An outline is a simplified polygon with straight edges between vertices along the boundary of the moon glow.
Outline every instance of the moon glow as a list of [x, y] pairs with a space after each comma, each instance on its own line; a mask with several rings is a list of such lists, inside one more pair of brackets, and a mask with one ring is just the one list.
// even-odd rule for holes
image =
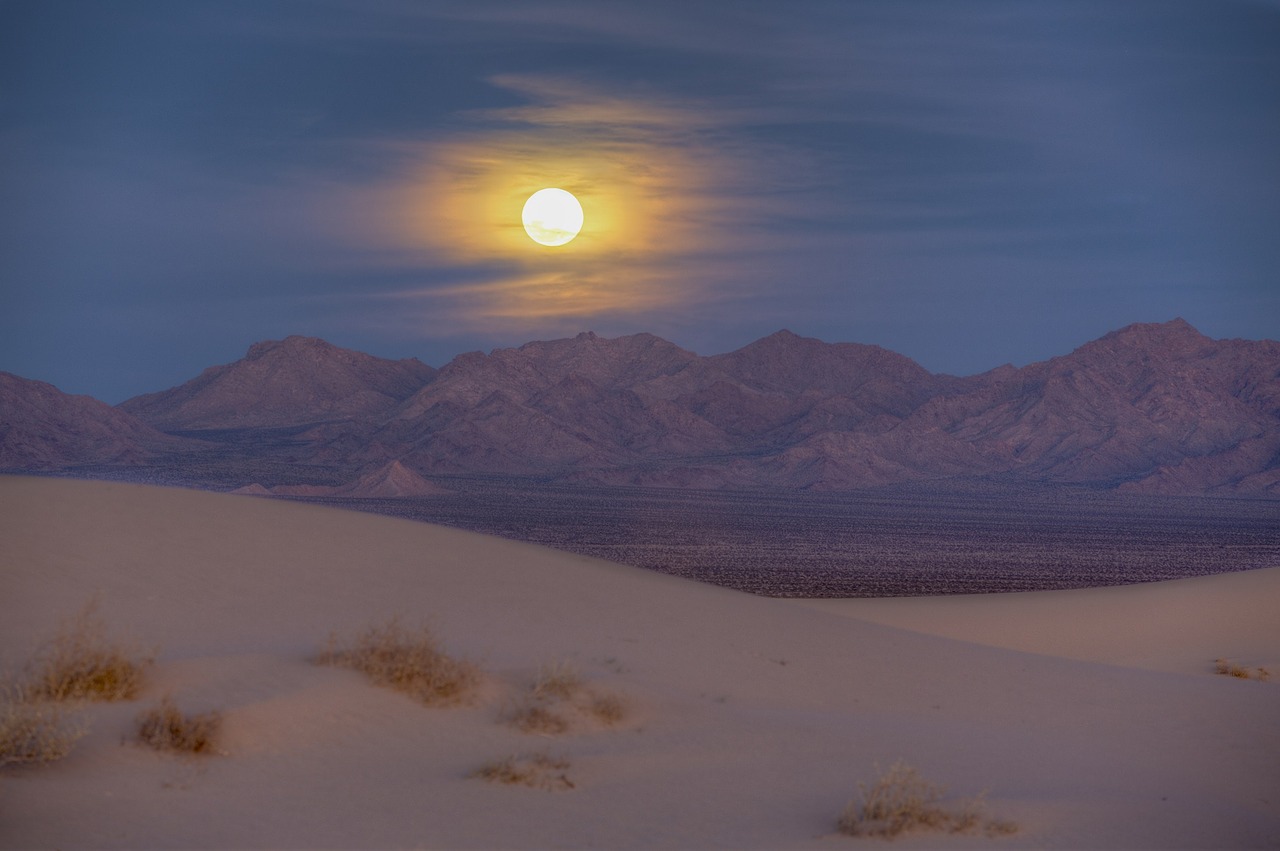
[[569, 192], [556, 188], [543, 188], [529, 197], [522, 210], [522, 222], [529, 237], [543, 246], [561, 246], [573, 240], [581, 230], [584, 220], [583, 210], [577, 199]]

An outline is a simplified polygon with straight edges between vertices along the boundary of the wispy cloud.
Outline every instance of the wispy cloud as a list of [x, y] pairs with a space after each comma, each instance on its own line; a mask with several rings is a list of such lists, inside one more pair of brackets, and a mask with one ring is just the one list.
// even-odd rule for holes
[[[758, 227], [767, 240], [765, 223], [784, 208], [765, 199], [780, 169], [770, 169], [758, 151], [732, 138], [732, 120], [709, 104], [652, 93], [624, 94], [567, 77], [507, 74], [492, 78], [492, 83], [520, 96], [519, 105], [470, 113], [463, 128], [443, 138], [397, 144], [407, 169], [397, 180], [366, 195], [361, 207], [382, 207], [380, 240], [396, 248], [402, 263], [417, 255], [425, 263], [493, 270], [490, 278], [448, 286], [437, 282], [396, 294], [398, 301], [417, 302], [437, 316], [442, 309], [453, 322], [476, 324], [600, 317], [683, 309], [720, 298], [710, 267], [731, 265], [744, 255], [742, 228]], [[581, 235], [563, 247], [545, 248], [528, 239], [520, 222], [520, 211], [529, 194], [550, 185], [573, 192], [584, 206], [585, 222]]]
[[[313, 332], [377, 351], [382, 339], [439, 359], [458, 349], [575, 332], [655, 331], [700, 351], [723, 351], [785, 325], [805, 334], [881, 343], [953, 373], [1043, 357], [1126, 322], [1185, 316], [1210, 334], [1274, 336], [1280, 217], [1280, 18], [1275, 0], [1085, 0], [1070, 3], [1003, 0], [745, 0], [719, 3], [682, 0], [488, 0], [472, 3], [359, 0], [269, 3], [75, 4], [29, 3], [0, 37], [9, 86], [0, 123], [0, 186], [11, 203], [0, 215], [0, 253], [9, 310], [0, 310], [0, 355], [21, 372], [24, 356], [56, 339], [95, 340], [103, 353], [137, 337], [151, 303], [176, 316], [186, 307], [239, 342], [276, 334]], [[562, 249], [541, 249], [524, 236], [518, 216], [526, 196], [548, 184], [575, 191], [586, 209], [587, 229]], [[125, 329], [109, 318], [130, 311], [141, 318]]]

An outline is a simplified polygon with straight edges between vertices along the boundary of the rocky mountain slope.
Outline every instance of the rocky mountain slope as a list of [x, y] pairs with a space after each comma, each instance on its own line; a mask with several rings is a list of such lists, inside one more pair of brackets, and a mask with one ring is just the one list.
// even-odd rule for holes
[[163, 455], [201, 449], [200, 443], [164, 434], [125, 412], [90, 397], [65, 394], [52, 385], [0, 372], [0, 469], [41, 471], [61, 469], [72, 465], [95, 464], [133, 465], [154, 462]]
[[1181, 320], [1125, 327], [1057, 358], [1019, 368], [1007, 366], [967, 379], [933, 374], [904, 356], [873, 346], [824, 342], [782, 331], [727, 354], [703, 358], [648, 333], [607, 340], [594, 334], [459, 356], [438, 371], [415, 361], [387, 361], [301, 337], [255, 345], [241, 361], [209, 370], [181, 387], [127, 401], [119, 407], [160, 430], [212, 439], [224, 448], [220, 463], [291, 465], [290, 482], [246, 478], [241, 484], [303, 488], [309, 470], [318, 486], [373, 493], [419, 492], [436, 476], [483, 473], [602, 484], [844, 490], [905, 481], [984, 478], [1088, 485], [1167, 493], [1233, 492], [1280, 495], [1280, 342], [1209, 339]]
[[394, 361], [340, 348], [316, 338], [292, 336], [282, 341], [267, 341], [253, 345], [244, 358], [231, 364], [211, 367], [195, 379], [165, 391], [135, 397], [120, 404], [120, 409], [168, 431], [297, 425], [323, 421], [377, 418], [410, 396], [434, 377], [434, 369], [414, 359]]
[[1280, 447], [1280, 342], [1212, 341], [1180, 319], [1160, 325], [1135, 325], [1113, 332], [1064, 356], [999, 375], [992, 374], [967, 393], [933, 399], [903, 425], [915, 430], [927, 424], [1004, 457], [1009, 469], [1056, 481], [1125, 484], [1132, 488], [1167, 490], [1172, 471], [1181, 466], [1193, 490], [1244, 482], [1240, 479], [1275, 468]]

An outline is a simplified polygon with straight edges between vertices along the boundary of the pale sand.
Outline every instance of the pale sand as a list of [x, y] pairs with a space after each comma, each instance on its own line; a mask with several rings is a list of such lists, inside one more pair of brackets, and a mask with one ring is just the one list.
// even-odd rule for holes
[[[901, 758], [960, 797], [987, 791], [988, 812], [1021, 825], [1019, 834], [999, 839], [924, 834], [898, 840], [893, 847], [1207, 848], [1280, 846], [1280, 682], [1240, 681], [1211, 673], [1216, 656], [1280, 670], [1280, 569], [1118, 589], [957, 599], [799, 602], [759, 598], [579, 556], [423, 524], [262, 499], [106, 483], [0, 477], [0, 655], [12, 669], [96, 593], [102, 616], [116, 633], [158, 648], [158, 661], [138, 702], [90, 707], [91, 733], [61, 763], [0, 771], [0, 846], [65, 848], [847, 848], [877, 841], [837, 836], [834, 822], [859, 783]], [[489, 677], [482, 698], [470, 707], [431, 710], [354, 674], [309, 663], [332, 630], [348, 633], [396, 614], [430, 623], [448, 647], [481, 663]], [[626, 695], [631, 715], [615, 729], [585, 729], [555, 737], [522, 734], [500, 722], [501, 713], [544, 664], [568, 660], [598, 689]], [[224, 756], [183, 760], [129, 744], [137, 714], [168, 692], [188, 711], [219, 709], [225, 714]], [[467, 775], [495, 757], [540, 750], [568, 760], [575, 789], [556, 792], [488, 784]]]

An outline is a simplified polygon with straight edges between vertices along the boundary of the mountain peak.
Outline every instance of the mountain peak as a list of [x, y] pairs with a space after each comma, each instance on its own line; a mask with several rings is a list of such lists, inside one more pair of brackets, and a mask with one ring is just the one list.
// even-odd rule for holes
[[514, 350], [502, 350], [507, 357], [517, 356], [534, 365], [554, 382], [571, 372], [581, 374], [601, 386], [612, 386], [620, 382], [630, 384], [676, 371], [697, 356], [659, 337], [645, 333], [608, 338], [600, 336], [591, 331], [584, 331], [572, 338], [527, 343]]
[[[1214, 341], [1201, 333], [1184, 319], [1178, 318], [1166, 322], [1156, 323], [1134, 323], [1123, 327], [1079, 347], [1064, 358], [1082, 357], [1126, 360], [1133, 357], [1165, 356], [1185, 356], [1194, 354], [1212, 345]], [[1061, 359], [1055, 357], [1048, 364]]]
[[1134, 323], [1104, 335], [1100, 340], [1148, 341], [1155, 342], [1178, 341], [1202, 343], [1211, 341], [1183, 318], [1179, 317], [1162, 323]]
[[575, 336], [549, 340], [538, 340], [527, 342], [514, 349], [498, 349], [493, 353], [514, 351], [518, 352], [545, 353], [571, 351], [586, 348], [608, 350], [623, 349], [656, 342], [671, 348], [678, 348], [674, 344], [648, 333], [640, 333], [615, 337], [602, 336], [593, 331], [588, 330], [577, 333]]
[[396, 498], [410, 496], [423, 496], [448, 493], [447, 490], [425, 479], [417, 473], [403, 465], [400, 460], [393, 460], [387, 464], [334, 491], [334, 495], [340, 496], [374, 498]]
[[387, 410], [413, 394], [432, 379], [436, 370], [414, 359], [394, 361], [339, 347], [318, 338], [293, 335], [279, 341], [264, 341], [251, 345], [244, 358], [229, 364], [209, 368], [199, 376], [175, 388], [126, 400], [119, 407], [160, 429], [178, 430], [292, 426], [323, 421], [359, 418]]
[[330, 343], [320, 338], [297, 335], [291, 335], [281, 340], [268, 340], [255, 343], [250, 346], [245, 356], [245, 360], [257, 360], [275, 352], [286, 353], [295, 353], [311, 351], [333, 352], [342, 350]]
[[908, 385], [933, 386], [934, 378], [928, 371], [910, 359], [877, 346], [854, 343], [828, 343], [817, 338], [800, 336], [785, 328], [731, 352], [707, 359], [729, 376], [756, 391], [790, 393], [805, 391], [844, 395], [863, 393], [884, 401], [890, 411], [905, 412], [922, 400], [924, 394], [913, 389], [907, 390]]
[[788, 329], [783, 328], [756, 341], [756, 344], [793, 344], [799, 342], [823, 342], [816, 338], [806, 337], [796, 334]]

